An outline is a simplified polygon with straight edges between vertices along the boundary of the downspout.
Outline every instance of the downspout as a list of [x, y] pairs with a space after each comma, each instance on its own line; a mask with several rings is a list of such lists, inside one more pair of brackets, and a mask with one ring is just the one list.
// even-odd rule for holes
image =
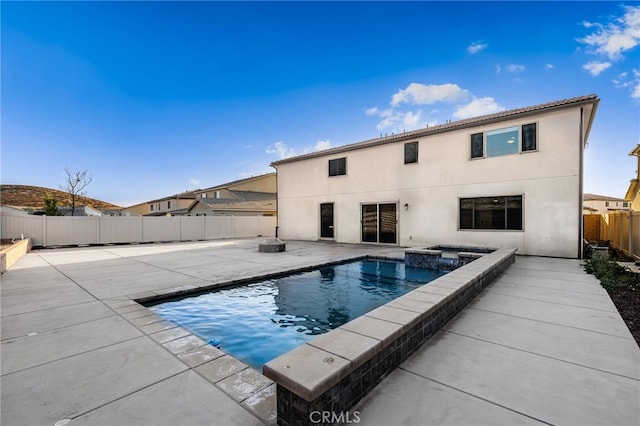
[[279, 189], [278, 168], [272, 164], [270, 165], [275, 169], [276, 173], [276, 221], [275, 234], [275, 238], [278, 238], [279, 224], [279, 207], [278, 209], [279, 203], [279, 193], [280, 193]]
[[578, 243], [578, 258], [583, 259], [583, 246], [584, 232], [583, 228], [584, 224], [583, 213], [583, 193], [584, 153], [585, 146], [584, 141], [584, 107], [580, 107], [580, 112], [579, 145], [579, 205], [578, 212], [579, 216]]

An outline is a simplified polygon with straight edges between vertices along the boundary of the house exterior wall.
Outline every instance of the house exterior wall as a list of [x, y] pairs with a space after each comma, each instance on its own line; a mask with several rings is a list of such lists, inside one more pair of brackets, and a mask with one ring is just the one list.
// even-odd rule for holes
[[150, 204], [149, 213], [154, 214], [163, 213], [169, 213], [176, 210], [180, 210], [185, 209], [189, 207], [194, 200], [191, 198], [175, 198], [171, 199], [165, 199], [148, 203]]
[[275, 193], [277, 189], [276, 186], [276, 177], [275, 173], [263, 175], [246, 182], [244, 181], [234, 185], [230, 186], [230, 189], [240, 191], [264, 192], [267, 193]]
[[[397, 203], [398, 245], [403, 246], [424, 246], [432, 244], [449, 244], [517, 248], [519, 254], [576, 258], [580, 256], [581, 200], [581, 110], [575, 107], [461, 129], [322, 156], [275, 164], [278, 176], [278, 237], [286, 239], [316, 240], [320, 238], [320, 203], [334, 203], [334, 240], [346, 243], [361, 243], [361, 203]], [[460, 198], [502, 196], [523, 195], [523, 231], [459, 230]], [[482, 159], [470, 159], [470, 134], [537, 122], [537, 151]], [[347, 175], [328, 177], [328, 159], [347, 157]], [[404, 143], [419, 141], [418, 163], [404, 165]]]
[[142, 216], [150, 213], [150, 204], [145, 202], [146, 203], [142, 203], [127, 207], [122, 209], [120, 213], [121, 216]]

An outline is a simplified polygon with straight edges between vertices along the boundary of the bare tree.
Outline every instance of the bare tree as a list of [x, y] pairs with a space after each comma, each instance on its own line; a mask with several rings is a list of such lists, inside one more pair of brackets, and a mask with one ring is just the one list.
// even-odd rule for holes
[[71, 215], [74, 216], [75, 210], [76, 197], [86, 195], [85, 188], [92, 182], [92, 177], [87, 175], [87, 170], [71, 172], [68, 167], [65, 167], [66, 179], [65, 184], [59, 186], [62, 190], [68, 193], [71, 197], [72, 210]]

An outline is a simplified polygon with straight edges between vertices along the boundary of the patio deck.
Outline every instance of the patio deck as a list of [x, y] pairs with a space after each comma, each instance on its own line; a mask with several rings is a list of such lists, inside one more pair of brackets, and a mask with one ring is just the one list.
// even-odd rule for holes
[[[1, 277], [1, 425], [125, 424], [150, 425], [243, 425], [273, 423], [275, 410], [274, 385], [190, 335], [131, 303], [132, 298], [189, 289], [364, 255], [402, 256], [401, 248], [288, 241], [286, 253], [257, 253], [258, 238], [201, 242], [35, 250], [25, 256]], [[529, 424], [543, 422], [555, 424], [636, 424], [640, 414], [640, 351], [606, 293], [592, 276], [584, 274], [578, 261], [536, 258], [518, 258], [515, 264], [484, 291], [464, 311], [385, 380], [357, 406], [360, 424]], [[250, 396], [244, 392], [247, 383], [252, 383]]]

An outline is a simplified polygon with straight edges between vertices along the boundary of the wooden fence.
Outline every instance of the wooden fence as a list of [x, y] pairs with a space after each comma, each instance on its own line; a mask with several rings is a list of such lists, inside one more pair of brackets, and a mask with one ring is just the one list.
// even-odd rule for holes
[[626, 254], [640, 259], [640, 211], [617, 211], [608, 214], [600, 215], [584, 215], [584, 238], [590, 241], [598, 240], [603, 241], [609, 241], [610, 246], [620, 250]]
[[1, 214], [1, 239], [31, 238], [34, 246], [52, 246], [129, 243], [211, 240], [225, 238], [236, 238], [261, 236], [268, 237], [275, 237], [276, 218], [261, 216], [202, 216], [194, 217], [184, 216], [162, 217], [111, 217], [105, 216], [65, 217]]

